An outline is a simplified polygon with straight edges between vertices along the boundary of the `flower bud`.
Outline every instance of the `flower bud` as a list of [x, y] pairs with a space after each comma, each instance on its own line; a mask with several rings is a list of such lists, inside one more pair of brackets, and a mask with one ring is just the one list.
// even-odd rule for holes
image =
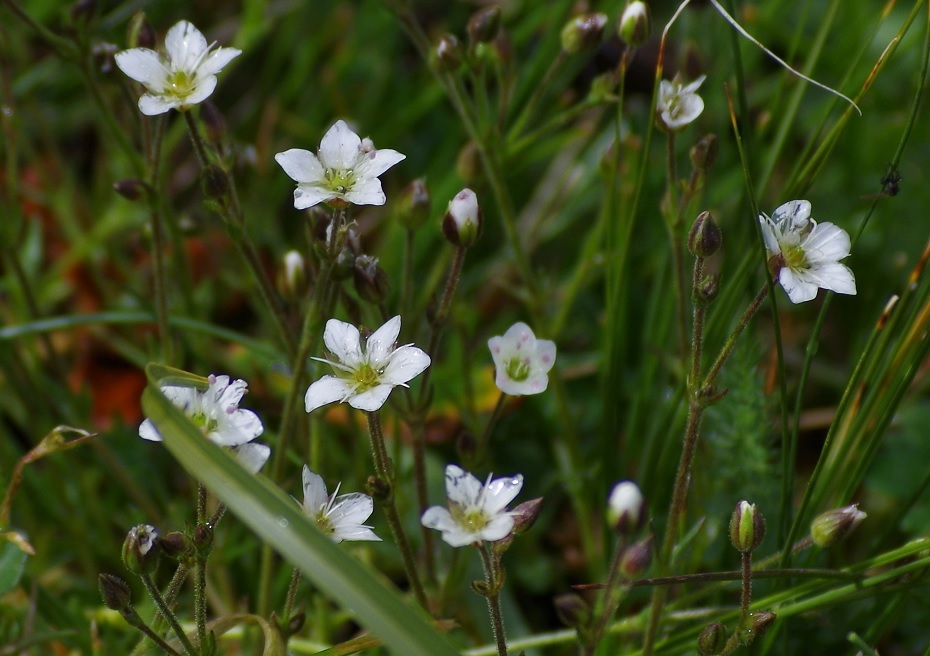
[[130, 21], [128, 28], [127, 43], [129, 48], [142, 47], [142, 48], [155, 49], [156, 45], [156, 38], [155, 31], [144, 12], [138, 11], [133, 16]]
[[356, 256], [349, 247], [343, 247], [340, 251], [336, 258], [332, 274], [334, 279], [338, 281], [344, 281], [353, 276]]
[[468, 142], [460, 151], [456, 160], [456, 171], [463, 181], [470, 183], [478, 178], [482, 170], [482, 166], [477, 146], [474, 142]]
[[758, 611], [750, 614], [749, 628], [746, 630], [748, 634], [747, 639], [748, 642], [762, 635], [774, 622], [776, 618], [776, 614], [769, 611]]
[[715, 656], [723, 651], [727, 640], [726, 627], [721, 623], [718, 622], [707, 625], [701, 632], [698, 637], [697, 642], [698, 653], [702, 656]]
[[730, 537], [733, 547], [739, 551], [745, 553], [751, 552], [761, 544], [765, 534], [765, 522], [762, 513], [758, 511], [755, 504], [751, 504], [744, 499], [737, 503], [730, 520]]
[[626, 548], [621, 558], [619, 569], [623, 576], [629, 579], [633, 579], [638, 578], [649, 569], [652, 561], [653, 543], [653, 535], [647, 537], [634, 543]]
[[715, 254], [720, 248], [722, 244], [722, 233], [709, 211], [703, 211], [696, 218], [690, 231], [688, 239], [688, 246], [691, 253], [696, 257], [709, 257]]
[[309, 230], [314, 239], [324, 244], [328, 243], [329, 238], [331, 234], [330, 230], [333, 223], [333, 219], [332, 214], [318, 205], [308, 210], [309, 218]]
[[124, 179], [116, 182], [112, 185], [115, 191], [125, 198], [131, 201], [135, 201], [140, 199], [149, 192], [151, 188], [145, 181], [138, 179]]
[[521, 535], [529, 530], [535, 523], [539, 516], [542, 506], [543, 499], [541, 496], [522, 503], [515, 507], [509, 514], [513, 517], [514, 521], [513, 533], [516, 535]]
[[202, 184], [205, 195], [209, 198], [216, 199], [221, 199], [225, 197], [229, 194], [231, 186], [228, 175], [219, 165], [210, 163], [204, 169], [202, 175]]
[[113, 71], [115, 64], [115, 54], [121, 49], [113, 43], [102, 42], [94, 44], [91, 49], [91, 57], [94, 64], [104, 75], [108, 74]]
[[651, 24], [650, 13], [647, 5], [640, 0], [636, 0], [627, 5], [618, 22], [618, 34], [620, 38], [632, 47], [638, 47], [644, 44], [649, 37]]
[[355, 259], [353, 270], [353, 280], [355, 288], [361, 298], [373, 304], [380, 304], [386, 302], [390, 289], [390, 281], [386, 273], [378, 264], [378, 259], [365, 255], [361, 255]]
[[501, 10], [499, 6], [495, 5], [491, 5], [474, 13], [469, 20], [467, 26], [467, 31], [469, 38], [469, 44], [474, 45], [481, 43], [487, 43], [493, 41], [499, 32], [501, 21]]
[[177, 531], [173, 531], [159, 538], [159, 547], [164, 555], [175, 560], [182, 561], [191, 555], [194, 547], [192, 541], [184, 534]]
[[125, 565], [131, 573], [142, 576], [153, 573], [157, 568], [161, 552], [157, 539], [159, 534], [152, 525], [138, 525], [130, 530], [124, 542], [122, 549], [122, 558]]
[[369, 476], [366, 482], [366, 488], [368, 493], [373, 499], [381, 501], [387, 501], [391, 496], [392, 492], [390, 484], [379, 477], [373, 476]]
[[208, 556], [212, 548], [214, 540], [214, 533], [213, 526], [208, 523], [197, 524], [194, 530], [192, 542], [194, 546], [200, 555], [204, 557]]
[[716, 161], [719, 149], [718, 140], [716, 134], [707, 134], [698, 141], [692, 148], [690, 152], [690, 158], [693, 168], [697, 171], [704, 173], [710, 170]]
[[309, 287], [304, 257], [297, 250], [291, 250], [284, 255], [281, 268], [279, 270], [277, 279], [278, 289], [282, 296], [291, 301], [297, 301], [304, 297]]
[[442, 230], [448, 241], [458, 247], [467, 248], [474, 244], [480, 234], [482, 226], [482, 216], [476, 195], [471, 189], [466, 188], [461, 191], [450, 201], [447, 212], [442, 220]]
[[398, 221], [407, 229], [414, 230], [422, 226], [429, 219], [431, 201], [428, 189], [424, 178], [417, 178], [405, 187], [396, 205]]
[[867, 516], [865, 512], [858, 510], [858, 504], [853, 504], [848, 506], [826, 512], [816, 517], [811, 524], [810, 535], [815, 545], [822, 547], [828, 547], [845, 539]]
[[607, 515], [608, 524], [619, 534], [625, 536], [635, 535], [644, 525], [646, 518], [645, 501], [639, 488], [633, 481], [622, 481], [614, 486], [609, 497]]
[[719, 284], [720, 276], [716, 272], [703, 277], [694, 292], [698, 300], [709, 302], [715, 299], [719, 291]]
[[463, 59], [463, 55], [461, 47], [457, 38], [451, 34], [444, 34], [440, 39], [432, 54], [431, 59], [434, 67], [441, 72], [454, 72], [458, 70], [462, 63]]
[[574, 17], [565, 25], [561, 33], [562, 50], [569, 54], [575, 54], [594, 49], [600, 44], [608, 18], [604, 13], [590, 13]]
[[128, 584], [119, 577], [109, 574], [101, 573], [98, 578], [98, 587], [105, 606], [111, 610], [122, 611], [131, 606], [131, 592]]
[[590, 623], [592, 615], [591, 609], [589, 605], [583, 598], [576, 594], [572, 593], [566, 593], [555, 598], [554, 603], [556, 613], [561, 622], [571, 628], [585, 627]]
[[226, 125], [224, 117], [216, 105], [208, 99], [199, 104], [200, 117], [204, 125], [207, 138], [212, 143], [216, 144], [222, 141], [226, 132]]

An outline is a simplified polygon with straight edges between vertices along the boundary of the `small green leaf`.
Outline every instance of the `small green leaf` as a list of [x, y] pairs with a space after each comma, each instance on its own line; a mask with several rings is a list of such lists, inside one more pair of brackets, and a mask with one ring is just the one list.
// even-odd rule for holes
[[18, 583], [23, 573], [25, 564], [28, 554], [24, 551], [12, 541], [4, 540], [0, 540], [0, 596], [13, 589]]

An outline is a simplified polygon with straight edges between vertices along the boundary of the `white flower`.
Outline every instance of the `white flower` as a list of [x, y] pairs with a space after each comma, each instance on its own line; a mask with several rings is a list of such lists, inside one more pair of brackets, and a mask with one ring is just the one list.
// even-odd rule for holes
[[458, 193], [449, 203], [447, 211], [442, 223], [442, 230], [449, 241], [456, 246], [468, 247], [474, 244], [480, 234], [482, 226], [482, 215], [476, 195], [471, 189], [465, 188]]
[[[209, 375], [208, 388], [204, 390], [185, 386], [161, 386], [162, 393], [190, 419], [209, 440], [221, 446], [234, 448], [238, 458], [245, 468], [254, 473], [260, 470], [270, 454], [270, 448], [265, 445], [250, 443], [263, 433], [263, 426], [258, 416], [250, 410], [239, 408], [238, 404], [247, 390], [247, 383], [239, 378], [231, 383], [228, 375]], [[139, 427], [139, 436], [151, 441], [162, 441], [162, 437], [150, 419], [146, 419]]]
[[148, 91], [139, 99], [139, 108], [144, 115], [158, 115], [175, 108], [181, 109], [201, 102], [211, 95], [217, 83], [216, 74], [234, 58], [242, 53], [239, 49], [223, 47], [212, 50], [214, 44], [208, 44], [202, 33], [188, 21], [180, 21], [167, 32], [165, 39], [165, 55], [146, 48], [135, 48], [119, 52], [115, 56], [116, 65], [129, 77], [141, 83]]
[[493, 479], [489, 476], [484, 486], [475, 476], [450, 463], [446, 468], [445, 475], [448, 509], [440, 506], [432, 506], [423, 513], [421, 520], [423, 526], [441, 531], [443, 540], [453, 547], [466, 546], [477, 542], [502, 540], [513, 531], [514, 517], [505, 508], [519, 493], [523, 484], [523, 475]]
[[372, 527], [363, 524], [373, 513], [373, 502], [370, 496], [360, 493], [351, 493], [338, 496], [339, 485], [331, 496], [327, 496], [327, 489], [322, 477], [312, 471], [305, 465], [302, 473], [304, 497], [303, 508], [310, 518], [314, 520], [319, 528], [336, 542], [345, 540], [362, 541], [380, 541], [381, 539], [372, 531]]
[[327, 375], [310, 385], [304, 398], [307, 413], [331, 402], [348, 402], [352, 407], [367, 411], [375, 411], [381, 408], [393, 388], [398, 385], [402, 386], [426, 369], [430, 363], [430, 357], [420, 349], [412, 345], [394, 346], [401, 327], [401, 316], [395, 316], [368, 337], [364, 351], [360, 343], [360, 334], [357, 328], [351, 324], [330, 318], [325, 327], [323, 336], [324, 344], [335, 360], [313, 358], [331, 364], [335, 375]]
[[657, 110], [662, 124], [668, 129], [673, 131], [680, 130], [692, 122], [703, 112], [704, 103], [701, 97], [695, 93], [705, 79], [704, 75], [687, 85], [682, 84], [678, 75], [671, 81], [661, 80], [657, 101]]
[[770, 264], [778, 273], [778, 280], [793, 303], [799, 303], [815, 299], [818, 287], [844, 294], [857, 294], [853, 271], [838, 261], [850, 255], [850, 239], [846, 231], [831, 223], [818, 223], [810, 218], [812, 204], [805, 200], [794, 200], [779, 206], [770, 218], [763, 213], [759, 217], [766, 249], [770, 257]]
[[317, 155], [302, 149], [290, 149], [275, 155], [276, 160], [288, 176], [298, 183], [294, 193], [294, 205], [296, 209], [307, 209], [322, 202], [351, 203], [357, 205], [383, 205], [386, 200], [378, 177], [392, 166], [405, 159], [405, 155], [390, 149], [375, 149], [370, 139], [362, 140], [340, 119], [323, 135]]
[[527, 395], [540, 393], [546, 390], [548, 383], [548, 373], [554, 365], [556, 354], [555, 342], [548, 340], [537, 340], [532, 330], [525, 323], [519, 322], [509, 328], [503, 336], [496, 336], [489, 339], [488, 344], [496, 369], [496, 385], [502, 392], [512, 395]]

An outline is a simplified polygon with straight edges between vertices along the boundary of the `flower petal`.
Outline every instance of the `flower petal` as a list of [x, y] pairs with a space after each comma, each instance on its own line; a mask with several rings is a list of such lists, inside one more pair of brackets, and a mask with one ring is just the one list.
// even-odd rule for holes
[[440, 506], [432, 506], [425, 511], [421, 517], [421, 523], [424, 527], [444, 531], [457, 529], [458, 527], [447, 508]]
[[235, 48], [225, 47], [221, 47], [210, 53], [201, 63], [197, 70], [198, 76], [214, 75], [219, 72], [234, 58], [241, 54], [241, 50]]
[[844, 294], [854, 295], [857, 293], [854, 275], [852, 271], [846, 266], [838, 262], [827, 262], [811, 269], [807, 273], [806, 278], [821, 288]]
[[352, 366], [359, 364], [362, 360], [360, 341], [360, 334], [357, 328], [352, 324], [335, 319], [329, 319], [324, 329], [323, 339], [326, 347], [340, 362]]
[[302, 480], [304, 497], [303, 504], [304, 511], [314, 517], [318, 515], [328, 502], [327, 489], [322, 477], [314, 472], [304, 465], [302, 471]]
[[424, 371], [431, 363], [431, 358], [423, 351], [417, 347], [410, 345], [397, 348], [380, 377], [381, 382], [391, 385], [398, 385], [405, 384]]
[[523, 475], [518, 475], [511, 477], [504, 477], [495, 479], [489, 482], [486, 487], [484, 493], [484, 510], [489, 514], [496, 514], [501, 512], [519, 493], [523, 485]]
[[122, 72], [132, 79], [143, 84], [152, 91], [159, 92], [163, 90], [168, 73], [158, 53], [146, 48], [134, 48], [116, 53], [115, 62]]
[[198, 60], [209, 46], [203, 34], [192, 24], [186, 20], [182, 20], [169, 29], [165, 37], [165, 49], [174, 66], [179, 69], [192, 72]]
[[809, 262], [828, 261], [835, 262], [846, 257], [850, 254], [850, 238], [847, 232], [841, 228], [829, 222], [816, 224], [801, 245]]
[[448, 464], [445, 471], [445, 482], [447, 499], [451, 503], [467, 507], [476, 506], [484, 486], [475, 476], [455, 465]]
[[271, 449], [267, 445], [254, 443], [248, 443], [242, 445], [235, 449], [236, 454], [240, 464], [252, 474], [257, 474], [263, 467], [266, 463], [270, 455]]
[[783, 267], [779, 273], [779, 282], [789, 297], [792, 303], [798, 304], [812, 300], [816, 297], [818, 288], [817, 284], [806, 279], [800, 272], [796, 272], [787, 267]]
[[379, 410], [385, 403], [393, 387], [392, 385], [379, 385], [347, 398], [347, 402], [353, 407], [360, 410], [371, 412]]
[[505, 538], [513, 531], [514, 523], [514, 518], [508, 514], [500, 514], [492, 518], [480, 531], [479, 533], [481, 540], [492, 542]]
[[338, 497], [327, 516], [335, 527], [355, 525], [359, 526], [371, 516], [374, 507], [372, 498], [362, 493], [349, 493]]
[[354, 392], [354, 388], [345, 381], [336, 377], [327, 375], [316, 381], [310, 385], [305, 396], [305, 408], [308, 413], [324, 405], [337, 401], [341, 402], [351, 396]]
[[552, 368], [556, 359], [557, 349], [555, 343], [550, 340], [537, 340], [536, 344], [537, 358], [540, 373], [548, 373]]
[[276, 154], [275, 159], [288, 176], [299, 183], [316, 183], [322, 181], [324, 177], [324, 170], [316, 155], [307, 150], [294, 148]]
[[213, 74], [198, 81], [192, 92], [183, 98], [181, 104], [184, 106], [199, 104], [212, 94], [217, 84], [217, 78]]
[[776, 224], [785, 222], [786, 227], [793, 231], [799, 231], [807, 227], [810, 219], [811, 211], [811, 203], [806, 200], [793, 200], [785, 203], [776, 208], [772, 215], [772, 219]]
[[373, 368], [380, 369], [394, 350], [394, 345], [400, 332], [401, 324], [401, 317], [398, 315], [390, 319], [369, 336], [366, 343], [366, 352], [369, 362]]
[[218, 428], [207, 436], [215, 443], [224, 446], [239, 446], [261, 435], [263, 431], [263, 425], [257, 414], [250, 410], [244, 409], [238, 409], [232, 413], [227, 413], [225, 417], [221, 415], [218, 419]]
[[153, 116], [162, 114], [181, 105], [180, 101], [173, 97], [159, 95], [145, 94], [138, 100], [138, 106], [141, 112], [147, 116]]
[[340, 197], [340, 195], [322, 186], [313, 184], [299, 184], [294, 192], [294, 203], [295, 209], [301, 210], [310, 208], [320, 203]]
[[150, 419], [145, 419], [139, 427], [139, 436], [143, 439], [160, 442], [164, 440], [155, 427], [153, 423]]
[[319, 158], [324, 167], [328, 169], [348, 170], [353, 168], [360, 153], [361, 140], [357, 134], [353, 132], [343, 120], [338, 120], [326, 133], [320, 143]]
[[364, 157], [360, 165], [356, 167], [356, 173], [366, 177], [377, 177], [393, 166], [406, 158], [406, 156], [393, 149], [378, 149], [373, 152], [373, 157], [370, 153]]
[[380, 181], [375, 177], [358, 179], [345, 193], [345, 199], [355, 205], [384, 205], [386, 201], [386, 197], [382, 189]]

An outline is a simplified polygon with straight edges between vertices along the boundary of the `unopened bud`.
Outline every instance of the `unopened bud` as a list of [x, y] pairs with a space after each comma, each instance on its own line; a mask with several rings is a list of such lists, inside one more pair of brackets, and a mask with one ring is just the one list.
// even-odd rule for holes
[[701, 632], [698, 637], [697, 642], [698, 653], [702, 656], [715, 656], [722, 652], [726, 644], [727, 638], [726, 627], [721, 623], [718, 622], [707, 625]]
[[620, 572], [628, 579], [633, 579], [641, 577], [649, 568], [652, 562], [653, 550], [653, 537], [651, 535], [643, 539], [634, 543], [626, 548], [621, 558], [620, 567]]
[[114, 44], [103, 42], [94, 44], [91, 49], [91, 57], [94, 64], [103, 74], [108, 74], [114, 70], [115, 62], [115, 54], [121, 49]]
[[405, 187], [396, 206], [398, 221], [409, 230], [414, 230], [420, 227], [428, 220], [430, 213], [431, 201], [427, 185], [424, 178], [417, 178]]
[[638, 47], [644, 44], [649, 37], [651, 25], [650, 14], [648, 7], [644, 2], [637, 0], [628, 4], [621, 16], [618, 23], [618, 36], [632, 47]]
[[482, 170], [482, 166], [477, 146], [474, 142], [468, 142], [460, 151], [456, 160], [456, 170], [460, 178], [467, 183], [475, 181], [480, 175]]
[[719, 284], [720, 276], [716, 272], [703, 277], [694, 291], [698, 299], [707, 302], [714, 300], [718, 294], [719, 290]]
[[432, 61], [435, 68], [442, 72], [453, 72], [458, 70], [462, 63], [463, 55], [461, 47], [457, 38], [451, 34], [444, 34], [440, 39], [435, 49], [432, 54]]
[[224, 198], [229, 194], [231, 186], [228, 175], [219, 165], [210, 163], [204, 169], [202, 175], [202, 184], [205, 195], [209, 198], [218, 199]]
[[755, 550], [763, 540], [765, 533], [765, 523], [763, 515], [757, 508], [755, 504], [751, 504], [744, 499], [737, 503], [730, 520], [730, 537], [733, 547], [744, 554]]
[[510, 513], [514, 520], [513, 534], [517, 535], [521, 535], [526, 532], [534, 525], [538, 518], [542, 508], [543, 499], [541, 496], [522, 503], [515, 507]]
[[576, 594], [572, 593], [560, 595], [554, 599], [554, 603], [556, 614], [563, 624], [571, 628], [585, 627], [590, 623], [592, 615], [590, 606], [583, 598]]
[[128, 28], [127, 42], [129, 48], [142, 47], [142, 48], [155, 49], [156, 45], [156, 37], [155, 32], [145, 13], [141, 11], [137, 11], [130, 20]]
[[356, 256], [349, 247], [342, 248], [337, 256], [333, 269], [333, 279], [340, 281], [344, 281], [353, 276], [356, 258]]
[[183, 560], [191, 554], [193, 550], [193, 544], [190, 539], [184, 534], [177, 531], [173, 531], [159, 538], [159, 545], [164, 555], [175, 560]]
[[204, 124], [206, 136], [211, 143], [220, 143], [224, 138], [226, 131], [226, 125], [224, 117], [216, 105], [208, 99], [199, 104], [200, 117]]
[[708, 258], [718, 252], [722, 244], [722, 232], [710, 212], [704, 211], [698, 215], [693, 224], [688, 237], [688, 246], [691, 253], [696, 257]]
[[304, 257], [297, 250], [291, 250], [284, 255], [277, 279], [279, 291], [283, 297], [291, 301], [297, 301], [303, 298], [309, 287]]
[[126, 199], [133, 201], [139, 200], [150, 191], [151, 187], [143, 180], [130, 178], [117, 181], [113, 185], [114, 190]]
[[214, 540], [214, 533], [213, 526], [208, 523], [201, 523], [195, 527], [193, 535], [193, 543], [199, 554], [204, 557], [208, 555], [212, 548]]
[[318, 205], [312, 208], [308, 211], [309, 227], [310, 232], [316, 240], [323, 243], [327, 243], [330, 235], [330, 227], [333, 223], [333, 216], [323, 208]]
[[300, 632], [304, 625], [306, 620], [306, 615], [304, 611], [297, 611], [288, 621], [287, 630], [288, 636], [292, 636]]
[[759, 637], [773, 624], [776, 619], [776, 614], [769, 611], [758, 611], [750, 614], [749, 626], [746, 630], [749, 635], [747, 637], [747, 642]]
[[569, 54], [575, 54], [594, 49], [600, 44], [608, 18], [604, 13], [590, 13], [574, 17], [565, 25], [561, 33], [562, 49]]
[[853, 504], [848, 506], [823, 513], [813, 520], [810, 531], [811, 538], [815, 544], [821, 547], [828, 547], [843, 540], [867, 517], [866, 513], [858, 509], [858, 504]]
[[482, 226], [482, 215], [476, 195], [471, 189], [466, 188], [461, 191], [450, 201], [447, 212], [442, 220], [442, 230], [448, 241], [456, 246], [464, 248], [472, 246], [477, 240], [480, 234]]
[[386, 302], [390, 289], [390, 281], [386, 273], [378, 264], [378, 259], [365, 255], [361, 255], [355, 259], [353, 270], [353, 280], [356, 291], [362, 299], [374, 304], [380, 304]]
[[707, 134], [698, 141], [692, 148], [690, 152], [690, 158], [693, 168], [698, 171], [705, 173], [710, 170], [716, 161], [719, 149], [718, 140], [716, 134]]
[[369, 495], [374, 499], [381, 501], [385, 501], [389, 499], [391, 495], [391, 488], [390, 484], [379, 477], [373, 476], [369, 476], [366, 482], [366, 488]]
[[467, 31], [469, 38], [469, 44], [474, 45], [480, 43], [488, 43], [495, 39], [499, 31], [501, 22], [501, 11], [499, 6], [495, 5], [491, 5], [474, 13], [469, 20], [467, 26]]
[[111, 610], [122, 611], [131, 606], [131, 591], [127, 583], [119, 577], [109, 574], [104, 573], [99, 575], [98, 580], [98, 587], [105, 606]]
[[608, 500], [607, 518], [609, 526], [620, 535], [627, 536], [635, 535], [643, 526], [646, 520], [645, 501], [639, 488], [633, 481], [622, 481], [614, 486]]
[[137, 575], [147, 575], [153, 573], [157, 568], [161, 553], [158, 542], [158, 533], [152, 525], [138, 525], [130, 530], [124, 542], [122, 549], [122, 558], [125, 565], [130, 572]]

